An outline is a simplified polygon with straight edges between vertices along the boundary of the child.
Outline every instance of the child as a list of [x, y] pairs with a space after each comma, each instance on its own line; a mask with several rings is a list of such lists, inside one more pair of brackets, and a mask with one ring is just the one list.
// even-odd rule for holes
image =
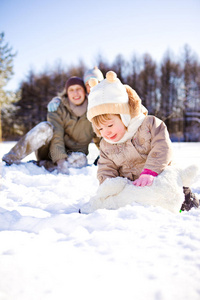
[[88, 146], [94, 137], [96, 144], [100, 140], [96, 138], [91, 125], [86, 116], [88, 100], [87, 101], [86, 90], [83, 80], [78, 77], [71, 77], [67, 81], [61, 97], [61, 102], [56, 112], [48, 112], [47, 118], [48, 122], [42, 122], [29, 131], [25, 136], [21, 138], [17, 144], [6, 154], [2, 158], [7, 164], [18, 163], [25, 157], [34, 151], [36, 152], [37, 161], [37, 165], [42, 166], [51, 171], [57, 169], [58, 172], [66, 174], [68, 173], [68, 167], [84, 167], [87, 163]]
[[[88, 108], [87, 117], [92, 123], [94, 130], [98, 136], [103, 138], [100, 143], [100, 157], [98, 163], [97, 177], [101, 185], [107, 178], [124, 177], [132, 181], [133, 185], [142, 187], [152, 185], [154, 178], [160, 174], [164, 169], [172, 163], [172, 146], [166, 126], [164, 122], [154, 116], [149, 116], [144, 113], [142, 109], [141, 100], [134, 90], [130, 87], [121, 83], [114, 72], [111, 71], [106, 74], [106, 78], [97, 85], [95, 80], [90, 80], [91, 90], [88, 99]], [[199, 202], [189, 189], [189, 200], [182, 205], [182, 209], [188, 210], [193, 206], [198, 207]]]
[[98, 82], [101, 82], [104, 78], [103, 74], [102, 73], [98, 67], [96, 66], [93, 68], [88, 70], [84, 73], [83, 80], [85, 84], [87, 93], [88, 94], [90, 93], [90, 89], [89, 80], [92, 78], [96, 78]]

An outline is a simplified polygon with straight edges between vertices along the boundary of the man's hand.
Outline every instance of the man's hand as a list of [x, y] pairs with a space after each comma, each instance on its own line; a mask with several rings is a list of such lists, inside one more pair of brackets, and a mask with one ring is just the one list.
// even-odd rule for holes
[[57, 111], [57, 110], [60, 104], [61, 100], [61, 99], [57, 97], [54, 97], [48, 104], [47, 106], [48, 112], [52, 112]]
[[69, 174], [68, 163], [65, 159], [60, 159], [62, 160], [58, 160], [57, 163], [57, 169], [59, 173], [65, 174]]

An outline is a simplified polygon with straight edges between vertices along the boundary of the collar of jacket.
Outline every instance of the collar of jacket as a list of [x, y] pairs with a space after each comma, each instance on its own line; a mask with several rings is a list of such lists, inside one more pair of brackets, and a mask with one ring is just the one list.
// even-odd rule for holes
[[67, 98], [69, 97], [62, 97], [62, 102], [63, 104], [68, 110], [69, 111], [75, 115], [75, 116], [80, 117], [86, 113], [87, 111], [88, 100], [86, 96], [85, 99], [85, 101], [80, 105], [75, 105]]

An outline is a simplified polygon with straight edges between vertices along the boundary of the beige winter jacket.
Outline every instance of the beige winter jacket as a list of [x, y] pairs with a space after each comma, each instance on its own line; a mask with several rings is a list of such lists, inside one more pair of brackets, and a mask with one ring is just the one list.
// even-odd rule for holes
[[88, 146], [94, 137], [94, 141], [97, 145], [100, 139], [98, 138], [95, 139], [96, 135], [93, 131], [91, 123], [88, 120], [86, 116], [86, 111], [79, 117], [73, 112], [69, 105], [69, 99], [63, 96], [61, 102], [56, 112], [49, 112], [47, 116], [47, 120], [54, 126], [54, 134], [52, 140], [51, 139], [50, 152], [51, 158], [54, 163], [61, 159], [67, 158], [67, 153], [74, 152], [80, 152], [88, 154]]
[[133, 181], [139, 177], [143, 169], [149, 169], [159, 174], [164, 170], [166, 166], [170, 164], [172, 160], [172, 146], [166, 126], [161, 120], [153, 116], [146, 116], [143, 122], [137, 130], [133, 138], [128, 140], [124, 143], [116, 144], [111, 144], [102, 139], [100, 146], [100, 158], [98, 162], [98, 168], [97, 175], [100, 185], [106, 178], [121, 177], [125, 177]]

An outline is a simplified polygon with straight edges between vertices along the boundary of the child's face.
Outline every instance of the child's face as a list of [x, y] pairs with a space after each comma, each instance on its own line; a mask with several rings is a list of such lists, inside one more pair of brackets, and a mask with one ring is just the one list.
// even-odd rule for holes
[[126, 128], [125, 126], [119, 117], [120, 116], [114, 115], [110, 115], [110, 120], [105, 121], [105, 122], [100, 124], [100, 127], [97, 128], [99, 131], [102, 137], [113, 142], [117, 142], [123, 137], [126, 132]]
[[[89, 84], [89, 80], [85, 83], [87, 94], [91, 93], [90, 92], [91, 88]], [[99, 81], [98, 82], [99, 84]]]
[[68, 97], [70, 101], [74, 104], [78, 106], [79, 105], [80, 105], [84, 102], [85, 98], [85, 91], [83, 87], [79, 85], [72, 85], [68, 88], [67, 93]]
[[88, 95], [90, 93], [90, 89], [89, 80], [85, 83], [86, 88]]

